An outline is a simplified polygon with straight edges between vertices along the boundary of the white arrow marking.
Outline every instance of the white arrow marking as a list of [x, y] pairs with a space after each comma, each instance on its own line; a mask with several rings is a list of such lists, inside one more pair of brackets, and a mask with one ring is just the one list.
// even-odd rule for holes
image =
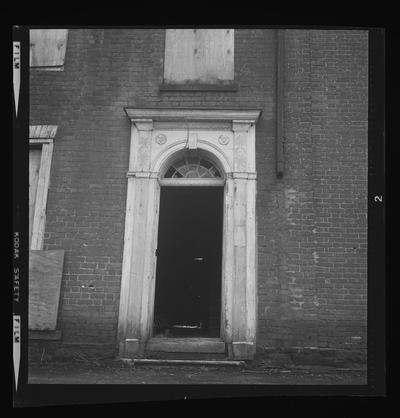
[[20, 87], [20, 43], [19, 41], [17, 42], [13, 42], [13, 80], [14, 94], [14, 98], [16, 110], [16, 114], [17, 116], [18, 108], [19, 97]]
[[14, 367], [15, 381], [16, 389], [17, 391], [18, 379], [19, 375], [20, 357], [20, 315], [13, 315], [13, 359]]

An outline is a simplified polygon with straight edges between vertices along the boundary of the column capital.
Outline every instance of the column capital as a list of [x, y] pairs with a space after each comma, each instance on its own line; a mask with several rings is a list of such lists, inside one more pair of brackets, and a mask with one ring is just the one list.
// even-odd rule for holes
[[145, 171], [128, 171], [126, 175], [127, 178], [134, 178], [149, 179], [151, 178], [156, 179], [158, 178], [158, 174], [157, 172]]
[[253, 124], [253, 121], [249, 120], [232, 120], [232, 131], [237, 132], [247, 132], [252, 124]]
[[231, 172], [226, 174], [227, 179], [237, 179], [252, 180], [256, 180], [257, 176], [257, 173], [255, 172]]
[[153, 129], [153, 120], [151, 119], [131, 119], [132, 123], [136, 126], [139, 131], [152, 131]]

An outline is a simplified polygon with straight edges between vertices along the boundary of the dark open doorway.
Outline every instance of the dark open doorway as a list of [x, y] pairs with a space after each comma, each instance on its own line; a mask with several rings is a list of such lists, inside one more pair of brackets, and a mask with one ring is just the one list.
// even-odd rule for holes
[[223, 187], [161, 187], [156, 279], [154, 322], [154, 336], [160, 335], [175, 337], [220, 337], [221, 285], [222, 231], [223, 207]]

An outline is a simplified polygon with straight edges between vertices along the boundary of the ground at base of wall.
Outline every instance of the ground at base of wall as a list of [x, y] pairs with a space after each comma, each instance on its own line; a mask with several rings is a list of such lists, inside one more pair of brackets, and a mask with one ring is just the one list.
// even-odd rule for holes
[[59, 362], [30, 362], [28, 373], [28, 384], [35, 384], [248, 384], [293, 385], [367, 385], [367, 375], [365, 369], [349, 369], [317, 366], [297, 367], [255, 367], [254, 363], [241, 366], [171, 365], [128, 365], [119, 360], [83, 360], [79, 361]]
[[[326, 349], [305, 347], [277, 348], [263, 348], [259, 347], [253, 361], [247, 362], [246, 367], [255, 369], [286, 368], [290, 369], [300, 367], [330, 367], [348, 369], [365, 369], [367, 362], [366, 349], [351, 350], [337, 349]], [[112, 345], [86, 344], [45, 343], [30, 343], [29, 350], [29, 362], [33, 364], [43, 363], [69, 363], [96, 364], [96, 362], [104, 360], [114, 360], [117, 356], [116, 346]]]
[[262, 365], [272, 367], [277, 366], [281, 367], [290, 365], [297, 366], [302, 366], [331, 367], [352, 369], [365, 368], [367, 363], [367, 354], [366, 349], [357, 349], [349, 350], [336, 348], [304, 347], [291, 347], [283, 349], [271, 348], [259, 348], [253, 362], [254, 365]]

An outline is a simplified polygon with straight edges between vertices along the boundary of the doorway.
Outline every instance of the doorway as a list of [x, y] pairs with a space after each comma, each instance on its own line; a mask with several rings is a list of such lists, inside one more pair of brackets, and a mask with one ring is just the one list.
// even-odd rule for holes
[[220, 334], [221, 300], [221, 279], [223, 208], [223, 187], [161, 187], [155, 292], [153, 337], [207, 337], [218, 338]]

